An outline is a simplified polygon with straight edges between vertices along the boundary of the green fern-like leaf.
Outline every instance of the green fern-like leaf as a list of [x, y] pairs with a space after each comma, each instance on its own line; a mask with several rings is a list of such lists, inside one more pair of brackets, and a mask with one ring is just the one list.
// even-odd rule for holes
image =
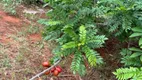
[[[123, 62], [124, 66], [141, 66], [142, 65], [140, 61], [139, 56], [142, 54], [139, 54], [140, 52], [132, 53], [133, 52], [128, 49], [121, 49], [123, 50], [119, 53], [122, 55], [121, 62], [122, 64]], [[134, 48], [133, 48], [133, 50], [138, 50]], [[131, 48], [131, 50], [132, 50], [132, 49]], [[138, 54], [137, 54], [137, 53], [138, 53]]]
[[73, 40], [77, 40], [78, 36], [75, 32], [71, 26], [67, 25], [63, 28], [65, 34], [68, 34], [72, 39]]
[[81, 25], [83, 26], [80, 26], [79, 30], [80, 34], [79, 33], [80, 37], [80, 41], [82, 45], [84, 45], [86, 41], [86, 31], [85, 26]]
[[57, 46], [57, 47], [53, 49], [52, 54], [53, 52], [56, 56], [60, 57], [64, 57], [68, 56], [73, 53], [74, 53], [76, 49], [73, 48], [69, 49], [64, 49], [63, 51], [61, 46]]
[[65, 49], [74, 48], [78, 46], [78, 44], [76, 42], [72, 41], [67, 43], [66, 43], [63, 45], [62, 46], [63, 51]]
[[89, 46], [92, 48], [99, 48], [103, 46], [103, 42], [104, 44], [106, 39], [107, 41], [107, 38], [103, 35], [99, 35], [101, 36], [98, 35], [96, 36], [92, 36], [91, 38], [87, 38], [87, 42], [86, 42], [88, 45]]
[[87, 58], [89, 63], [90, 63], [91, 66], [96, 66], [97, 65], [96, 61], [97, 62], [96, 56], [94, 51], [90, 49], [90, 48], [86, 46], [87, 47], [83, 47], [83, 50]]
[[142, 70], [138, 68], [132, 67], [128, 68], [120, 68], [116, 70], [117, 71], [112, 73], [115, 74], [118, 79], [119, 80], [129, 80], [127, 79], [136, 80], [134, 79], [138, 80], [141, 80], [142, 78], [142, 73], [141, 75], [142, 71]]
[[63, 35], [59, 38], [55, 40], [61, 45], [65, 44], [66, 43], [70, 40], [72, 39], [68, 36], [70, 35], [65, 34]]
[[78, 71], [82, 71], [80, 69], [82, 65], [82, 58], [83, 60], [81, 53], [78, 51], [76, 51], [72, 62], [71, 65], [71, 70], [72, 70], [74, 74], [79, 73], [81, 74], [82, 73]]
[[102, 61], [103, 63], [101, 56], [100, 58], [96, 51], [91, 50], [89, 47], [86, 46], [82, 48], [87, 58], [89, 63], [90, 63], [91, 66], [96, 66], [98, 64], [102, 64]]
[[140, 32], [141, 33], [142, 32], [142, 28], [140, 27], [135, 27], [131, 29], [133, 30], [132, 31], [136, 32]]
[[37, 21], [41, 24], [43, 24], [47, 26], [53, 26], [58, 25], [62, 23], [61, 21], [56, 21], [44, 19], [41, 19]]

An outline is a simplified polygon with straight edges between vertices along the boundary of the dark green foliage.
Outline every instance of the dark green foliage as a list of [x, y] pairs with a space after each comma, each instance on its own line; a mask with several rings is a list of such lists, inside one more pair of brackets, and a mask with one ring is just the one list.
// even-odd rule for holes
[[[142, 49], [141, 51], [142, 45], [142, 28], [139, 24], [139, 27], [136, 27], [132, 28], [133, 33], [130, 35], [130, 38], [137, 37], [141, 39], [138, 40], [138, 44], [140, 48], [135, 48], [135, 47], [127, 49], [122, 50], [121, 54], [122, 56], [122, 61], [120, 62], [124, 63], [124, 65], [129, 67], [130, 66], [131, 66], [130, 70], [129, 68], [125, 68], [117, 69], [115, 73], [114, 71], [114, 73], [117, 77], [119, 80], [125, 80], [129, 79], [134, 80], [140, 80], [142, 79], [142, 75], [139, 75], [142, 73], [141, 69], [138, 68], [142, 67]], [[135, 40], [137, 40], [136, 38]]]
[[96, 10], [93, 8], [92, 7], [94, 4], [92, 0], [59, 0], [57, 1], [49, 0], [50, 5], [53, 9], [49, 10], [47, 14], [50, 19], [47, 20], [43, 19], [39, 20], [40, 23], [45, 25], [45, 29], [43, 35], [45, 40], [53, 40], [57, 42], [57, 46], [53, 51], [53, 53], [56, 55], [54, 56], [65, 57], [73, 54], [74, 56], [71, 66], [71, 70], [74, 71], [72, 72], [77, 74], [84, 75], [85, 73], [85, 66], [84, 59], [86, 58], [90, 64], [92, 66], [96, 66], [103, 63], [102, 59], [97, 52], [93, 50], [93, 49], [102, 47], [104, 42], [108, 39], [103, 35], [99, 35], [97, 31], [99, 30], [97, 29], [94, 21], [96, 13], [95, 15]]
[[142, 47], [142, 27], [135, 27], [131, 29], [133, 30], [131, 31], [135, 32], [129, 36], [132, 38], [135, 37], [139, 37], [140, 38], [138, 43], [141, 49]]
[[[123, 63], [125, 67], [132, 66], [138, 66], [138, 67], [142, 66], [141, 62], [140, 57], [142, 54], [142, 53], [138, 52], [132, 53], [132, 49], [135, 50], [133, 49], [138, 50], [134, 48], [130, 48], [129, 50], [127, 49], [123, 49], [120, 54], [122, 55], [121, 62], [122, 63]], [[131, 51], [130, 52], [130, 50], [131, 50]]]
[[118, 80], [142, 80], [142, 68], [131, 67], [129, 68], [122, 68], [115, 70], [117, 71], [113, 73], [116, 75], [117, 75]]
[[[122, 40], [124, 40], [128, 42], [131, 42], [129, 38], [130, 38], [133, 40], [137, 41], [137, 38], [141, 38], [138, 41], [140, 48], [142, 48], [142, 40], [141, 36], [142, 36], [141, 32], [142, 24], [141, 25], [142, 16], [141, 12], [142, 6], [141, 7], [142, 1], [140, 0], [99, 0], [96, 5], [98, 9], [97, 10], [101, 13], [99, 13], [97, 18], [100, 17], [104, 19], [106, 21], [100, 22], [104, 24], [108, 27], [108, 29], [106, 28], [109, 32], [114, 33], [115, 33], [115, 37], [116, 36]], [[126, 49], [122, 50], [121, 55], [122, 55], [121, 62], [122, 63], [126, 66], [124, 67], [132, 67], [131, 69], [124, 68], [120, 69], [118, 69], [115, 73], [115, 74], [119, 80], [129, 80], [127, 79], [136, 80], [141, 80], [141, 75], [136, 74], [135, 73], [139, 72], [140, 74], [142, 73], [138, 71], [140, 71], [139, 68], [140, 67], [142, 66], [141, 61], [142, 63], [142, 56], [141, 58], [142, 52], [141, 54], [141, 49], [137, 48], [128, 48], [130, 49]], [[136, 68], [132, 68], [134, 67], [138, 67]], [[139, 69], [137, 70], [135, 71], [135, 69]], [[131, 37], [128, 38], [128, 36], [129, 36]], [[135, 38], [135, 39], [133, 38], [134, 36]], [[119, 74], [120, 72], [120, 76]], [[99, 11], [100, 10], [102, 11]]]
[[132, 27], [138, 26], [142, 26], [140, 22], [141, 20], [140, 21], [141, 15], [140, 17], [141, 10], [140, 5], [142, 2], [142, 1], [138, 0], [101, 0], [98, 2], [98, 6], [99, 6], [105, 10], [103, 14], [103, 16], [106, 16], [104, 17], [106, 20], [105, 24], [106, 23], [109, 28], [110, 26], [109, 31], [111, 32], [115, 32], [116, 34], [114, 35], [118, 36], [124, 32], [128, 32], [126, 33], [128, 34]]

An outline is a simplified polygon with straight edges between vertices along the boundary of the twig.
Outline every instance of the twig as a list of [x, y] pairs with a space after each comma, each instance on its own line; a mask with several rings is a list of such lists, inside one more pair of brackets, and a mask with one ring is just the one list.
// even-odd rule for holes
[[77, 75], [72, 75], [66, 74], [68, 75], [60, 75], [57, 77], [75, 77]]
[[61, 60], [58, 60], [55, 64], [41, 72], [34, 76], [30, 79], [28, 80], [33, 80], [38, 77], [42, 75], [46, 72], [48, 71], [57, 65]]
[[79, 75], [79, 80], [83, 80], [82, 79]]

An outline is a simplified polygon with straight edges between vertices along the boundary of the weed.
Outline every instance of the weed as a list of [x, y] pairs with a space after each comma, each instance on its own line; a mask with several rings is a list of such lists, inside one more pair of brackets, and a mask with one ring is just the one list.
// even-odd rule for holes
[[14, 15], [16, 14], [16, 10], [15, 10], [17, 6], [21, 3], [22, 0], [13, 0], [15, 1], [11, 0], [2, 0], [2, 2], [4, 5], [4, 9], [5, 11], [10, 13]]
[[27, 32], [31, 34], [35, 34], [35, 33], [39, 32], [39, 27], [31, 25], [27, 30]]
[[15, 60], [18, 62], [24, 62], [24, 60], [26, 60], [23, 54], [19, 53], [16, 57]]
[[10, 68], [11, 66], [9, 58], [5, 58], [1, 60], [1, 66], [4, 67]]
[[24, 14], [26, 18], [32, 20], [34, 20], [38, 17], [33, 13], [26, 13]]

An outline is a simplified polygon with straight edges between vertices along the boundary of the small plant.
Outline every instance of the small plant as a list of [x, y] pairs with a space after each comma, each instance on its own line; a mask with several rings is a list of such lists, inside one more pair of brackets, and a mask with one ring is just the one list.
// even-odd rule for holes
[[4, 67], [9, 67], [7, 68], [11, 67], [10, 61], [9, 58], [4, 58], [6, 59], [2, 59], [0, 62], [1, 62], [1, 66]]
[[142, 73], [141, 69], [142, 70], [141, 68], [142, 64], [141, 65], [142, 59], [142, 55], [141, 44], [142, 46], [141, 41], [141, 35], [142, 37], [141, 31], [141, 27], [136, 27], [132, 28], [132, 32], [133, 30], [134, 32], [131, 36], [130, 34], [130, 38], [135, 37], [139, 37], [140, 35], [140, 38], [138, 42], [139, 44], [140, 49], [138, 48], [132, 47], [134, 48], [129, 48], [129, 51], [128, 49], [122, 50], [121, 55], [122, 55], [122, 59], [121, 63], [125, 63], [123, 64], [127, 67], [131, 67], [129, 68], [122, 68], [115, 70], [117, 71], [113, 73], [117, 76], [117, 78], [120, 80], [129, 80], [127, 79], [136, 80], [140, 80], [142, 79], [142, 75], [139, 75]]
[[14, 15], [16, 14], [16, 10], [15, 10], [18, 5], [23, 1], [21, 0], [2, 0], [2, 3], [4, 3], [4, 9], [5, 11], [10, 13]]
[[27, 28], [25, 32], [27, 33], [34, 34], [38, 32], [39, 32], [40, 28], [39, 30], [39, 27], [32, 25], [30, 25], [29, 28]]
[[141, 49], [142, 47], [142, 27], [135, 27], [131, 29], [133, 30], [132, 31], [135, 33], [131, 34], [130, 38], [136, 37], [140, 38], [138, 42], [138, 43]]
[[142, 71], [142, 68], [132, 67], [128, 68], [120, 68], [116, 70], [117, 71], [113, 73], [116, 75], [117, 75], [118, 80], [142, 80], [142, 73], [141, 75]]
[[[120, 80], [129, 80], [127, 79], [136, 80], [140, 80], [142, 79], [142, 75], [139, 75], [142, 73], [141, 69], [142, 63], [141, 65], [142, 59], [142, 49], [141, 51], [142, 45], [142, 40], [141, 36], [142, 38], [142, 33], [141, 29], [142, 31], [141, 27], [136, 27], [132, 28], [133, 33], [130, 35], [130, 39], [131, 38], [135, 37], [140, 38], [138, 41], [138, 44], [140, 48], [134, 48], [136, 47], [131, 48], [130, 47], [128, 51], [128, 49], [122, 50], [121, 54], [122, 56], [122, 61], [120, 62], [125, 63], [123, 64], [127, 67], [131, 67], [129, 68], [122, 68], [115, 70], [117, 71], [113, 73], [117, 76], [117, 78]], [[136, 38], [135, 40], [137, 40]]]
[[76, 74], [84, 75], [86, 71], [85, 65], [85, 60], [87, 59], [91, 66], [97, 66], [103, 63], [101, 56], [93, 49], [102, 47], [105, 42], [107, 39], [104, 35], [99, 34], [94, 21], [95, 18], [92, 16], [95, 16], [94, 12], [96, 12], [91, 7], [94, 5], [92, 0], [82, 0], [80, 1], [76, 0], [74, 1], [55, 1], [51, 2], [49, 1], [51, 7], [55, 8], [51, 10], [50, 10], [47, 15], [51, 18], [49, 20], [43, 19], [39, 20], [40, 23], [44, 25], [45, 25], [45, 29], [43, 33], [44, 39], [47, 40], [56, 41], [57, 45], [58, 46], [54, 49], [53, 50], [53, 54], [54, 52], [55, 56], [52, 61], [71, 55], [73, 56], [73, 59], [71, 65], [71, 69], [75, 75]]
[[[140, 58], [141, 53], [140, 55], [140, 51], [142, 51], [136, 48], [130, 48], [128, 49], [123, 49], [120, 54], [122, 55], [121, 61], [122, 65], [123, 63], [125, 67], [134, 66], [140, 66], [138, 67], [142, 66]], [[135, 51], [136, 51], [136, 52], [135, 53]], [[134, 53], [133, 54], [133, 52], [134, 52]]]

